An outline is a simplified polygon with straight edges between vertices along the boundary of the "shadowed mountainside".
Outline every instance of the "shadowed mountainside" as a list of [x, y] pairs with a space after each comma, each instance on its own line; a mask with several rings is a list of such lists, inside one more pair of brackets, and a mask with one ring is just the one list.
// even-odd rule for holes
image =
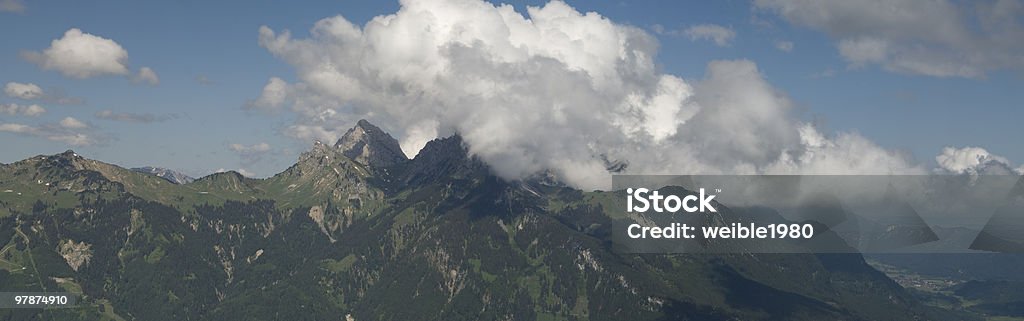
[[856, 254], [795, 254], [643, 255], [612, 252], [609, 232], [617, 211], [612, 206], [615, 192], [584, 192], [543, 180], [508, 182], [493, 175], [487, 165], [468, 153], [459, 136], [433, 140], [413, 159], [407, 159], [392, 137], [363, 120], [334, 146], [317, 143], [291, 167], [268, 179], [251, 179], [234, 172], [218, 173], [183, 184], [81, 157], [72, 151], [0, 165], [0, 243], [0, 291], [71, 291], [86, 296], [78, 308], [55, 310], [2, 310], [0, 316], [9, 319], [29, 319], [41, 316], [65, 319], [212, 320], [326, 319], [385, 320], [418, 319], [449, 320], [607, 320], [630, 319], [673, 320], [741, 319], [940, 319], [942, 315], [924, 306]]

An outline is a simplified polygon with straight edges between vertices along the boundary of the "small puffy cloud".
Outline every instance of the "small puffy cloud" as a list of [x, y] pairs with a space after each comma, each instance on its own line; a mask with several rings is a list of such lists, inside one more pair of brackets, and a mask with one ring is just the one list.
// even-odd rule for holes
[[130, 73], [126, 64], [128, 57], [128, 52], [113, 40], [82, 32], [79, 28], [72, 28], [65, 32], [62, 38], [53, 40], [50, 47], [40, 52], [26, 52], [22, 55], [28, 60], [38, 65], [45, 70], [55, 70], [68, 77], [83, 79], [103, 75], [126, 75]]
[[243, 168], [231, 169], [220, 168], [216, 170], [215, 169], [215, 173], [223, 173], [232, 171], [240, 174], [245, 177], [255, 177], [255, 173], [252, 172]]
[[68, 134], [59, 134], [49, 135], [45, 137], [50, 140], [62, 142], [72, 146], [88, 146], [93, 145], [97, 143], [95, 139], [86, 134], [80, 133], [72, 133]]
[[81, 129], [88, 128], [88, 125], [72, 117], [66, 117], [59, 122], [60, 126], [69, 129]]
[[889, 71], [938, 77], [958, 77], [975, 78], [984, 76], [987, 72], [1011, 69], [1024, 71], [1024, 22], [1020, 18], [1024, 13], [1024, 2], [1017, 0], [955, 2], [948, 0], [817, 1], [812, 0], [754, 0], [755, 7], [777, 14], [790, 23], [822, 32], [834, 40], [840, 55], [854, 68], [870, 65], [878, 65]]
[[830, 78], [835, 76], [836, 74], [836, 70], [830, 67], [818, 72], [814, 72], [808, 76], [813, 79], [817, 79]]
[[15, 123], [0, 123], [0, 132], [4, 132], [16, 134], [29, 137], [36, 137], [64, 143], [71, 146], [87, 146], [97, 144], [98, 140], [91, 133], [80, 131], [85, 128], [67, 128], [63, 122], [56, 124], [44, 124], [39, 126], [35, 126]]
[[[338, 15], [317, 21], [307, 38], [296, 38], [289, 32], [259, 27], [259, 44], [295, 69], [296, 81], [289, 83], [274, 77], [247, 107], [289, 111], [294, 121], [283, 132], [296, 138], [334, 141], [359, 118], [369, 118], [398, 137], [404, 152], [414, 156], [428, 139], [460, 132], [471, 153], [490, 165], [497, 175], [507, 179], [521, 179], [546, 170], [568, 184], [583, 188], [606, 188], [611, 181], [605, 165], [608, 160], [627, 162], [626, 173], [662, 174], [683, 173], [723, 174], [796, 173], [839, 174], [917, 173], [924, 171], [901, 153], [883, 148], [854, 133], [823, 133], [794, 116], [790, 100], [768, 82], [753, 62], [744, 60], [710, 62], [704, 78], [690, 81], [664, 72], [657, 65], [657, 39], [639, 28], [617, 23], [596, 13], [581, 13], [560, 0], [519, 12], [513, 7], [476, 0], [403, 1], [397, 13], [375, 17], [361, 27]], [[696, 29], [695, 35], [726, 45], [736, 33]]]
[[651, 31], [652, 31], [657, 34], [665, 34], [674, 33], [671, 31], [666, 29], [663, 25], [659, 24], [655, 24], [651, 26]]
[[0, 12], [24, 13], [26, 9], [25, 3], [21, 0], [0, 0]]
[[692, 40], [711, 40], [718, 46], [729, 46], [737, 34], [732, 29], [714, 24], [701, 24], [699, 25], [695, 25], [683, 30], [683, 33]]
[[840, 41], [837, 46], [840, 53], [850, 64], [853, 67], [860, 67], [866, 64], [877, 63], [881, 63], [885, 62], [889, 48], [889, 43], [876, 38], [859, 38], [857, 39], [845, 39]]
[[44, 96], [43, 90], [38, 85], [31, 83], [25, 83], [9, 82], [4, 86], [4, 91], [7, 96], [27, 100], [38, 99]]
[[137, 83], [143, 83], [151, 85], [159, 85], [159, 79], [156, 73], [149, 67], [142, 67], [133, 76], [127, 65], [128, 52], [119, 44], [113, 40], [84, 32], [76, 28], [72, 28], [65, 32], [62, 38], [53, 40], [50, 47], [39, 52], [35, 51], [26, 51], [21, 54], [25, 59], [38, 65], [45, 70], [52, 70], [57, 71], [67, 77], [82, 79], [105, 75], [114, 75], [127, 76]]
[[195, 81], [201, 85], [207, 86], [212, 85], [214, 85], [216, 82], [209, 78], [208, 76], [204, 75], [199, 75], [195, 77]]
[[159, 78], [155, 72], [151, 68], [147, 67], [142, 67], [134, 77], [133, 81], [137, 83], [142, 83], [154, 86], [159, 84]]
[[11, 123], [0, 123], [0, 131], [4, 132], [21, 133], [27, 133], [33, 131], [34, 128], [31, 126], [21, 124]]
[[781, 51], [786, 52], [791, 52], [794, 48], [794, 43], [790, 41], [776, 41], [774, 45], [775, 45], [775, 48]]
[[729, 46], [736, 35], [735, 31], [726, 27], [714, 24], [705, 24], [695, 25], [685, 29], [680, 30], [672, 29], [668, 29], [659, 24], [651, 25], [651, 31], [659, 35], [676, 36], [684, 36], [694, 41], [701, 40], [708, 40], [712, 41], [719, 46]]
[[95, 114], [95, 117], [105, 120], [140, 123], [149, 123], [167, 121], [175, 118], [175, 115], [157, 115], [146, 113], [115, 112], [111, 110], [103, 110]]
[[992, 154], [983, 148], [977, 147], [965, 147], [961, 148], [945, 147], [940, 154], [935, 157], [938, 167], [936, 171], [940, 173], [967, 174], [1024, 174], [1024, 166], [1015, 169], [1012, 164], [1007, 158]]
[[22, 112], [22, 114], [27, 116], [34, 117], [42, 114], [46, 112], [46, 110], [42, 107], [38, 105], [34, 104], [24, 108]]
[[269, 151], [271, 148], [270, 144], [263, 142], [265, 143], [261, 143], [250, 145], [245, 145], [236, 143], [228, 145], [232, 151], [240, 153], [260, 153]]
[[[329, 126], [318, 124], [308, 124], [298, 123], [290, 126], [285, 130], [285, 134], [289, 136], [305, 140], [313, 140], [330, 144], [340, 138], [346, 131], [345, 126]], [[400, 144], [403, 146], [425, 146], [425, 141], [421, 144], [409, 143], [403, 139]], [[404, 152], [406, 147], [402, 147]], [[418, 150], [413, 150], [417, 152]]]
[[260, 95], [257, 99], [248, 102], [245, 107], [249, 109], [274, 110], [279, 109], [285, 103], [288, 96], [289, 85], [282, 78], [272, 77], [264, 87]]
[[41, 100], [47, 102], [63, 105], [79, 105], [84, 103], [84, 99], [77, 97], [70, 97], [65, 94], [62, 90], [56, 88], [52, 88], [47, 90]]
[[21, 105], [12, 103], [10, 104], [0, 104], [0, 113], [4, 113], [10, 115], [20, 115], [24, 116], [35, 117], [44, 114], [46, 111], [46, 109], [40, 106], [35, 104], [29, 105]]
[[64, 105], [79, 104], [83, 103], [82, 98], [68, 97], [61, 89], [52, 88], [45, 90], [33, 83], [28, 83], [8, 82], [4, 87], [4, 93], [9, 97], [26, 100], [39, 100], [51, 103]]
[[271, 151], [271, 147], [268, 143], [262, 142], [251, 145], [247, 145], [236, 143], [231, 144], [228, 146], [230, 150], [236, 153], [242, 160], [244, 164], [250, 165], [261, 160], [264, 155]]

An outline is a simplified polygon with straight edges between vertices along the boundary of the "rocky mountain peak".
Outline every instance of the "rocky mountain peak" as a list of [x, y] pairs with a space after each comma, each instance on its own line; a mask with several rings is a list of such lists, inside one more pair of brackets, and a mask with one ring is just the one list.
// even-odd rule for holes
[[73, 171], [76, 171], [85, 169], [84, 158], [76, 153], [72, 150], [68, 150], [62, 153], [49, 156], [42, 156], [41, 159], [46, 166], [57, 168], [62, 168]]
[[320, 141], [315, 141], [312, 148], [308, 151], [302, 154], [304, 155], [321, 156], [327, 155], [334, 154], [335, 150], [329, 145], [325, 144]]
[[138, 172], [154, 175], [162, 178], [176, 184], [186, 184], [191, 182], [195, 180], [195, 179], [189, 176], [179, 172], [170, 169], [150, 166], [146, 166], [144, 167], [131, 168], [131, 170]]
[[462, 138], [458, 133], [448, 137], [435, 139], [428, 142], [414, 159], [420, 162], [428, 162], [435, 163], [443, 160], [451, 162], [468, 158], [468, 151]]
[[323, 143], [319, 141], [315, 141], [311, 149], [301, 154], [298, 161], [293, 167], [301, 175], [305, 175], [319, 173], [328, 166], [337, 163], [342, 156], [340, 150], [336, 149], [329, 145]]
[[402, 181], [408, 184], [416, 185], [439, 180], [454, 176], [467, 175], [471, 173], [481, 173], [486, 175], [489, 171], [488, 167], [479, 159], [470, 155], [466, 145], [459, 133], [448, 137], [435, 139], [427, 143], [412, 161], [408, 165]]
[[348, 130], [342, 138], [338, 140], [334, 147], [341, 151], [343, 155], [359, 163], [373, 167], [385, 167], [407, 161], [408, 159], [401, 149], [397, 140], [390, 135], [374, 125], [365, 120], [359, 120], [353, 129]]

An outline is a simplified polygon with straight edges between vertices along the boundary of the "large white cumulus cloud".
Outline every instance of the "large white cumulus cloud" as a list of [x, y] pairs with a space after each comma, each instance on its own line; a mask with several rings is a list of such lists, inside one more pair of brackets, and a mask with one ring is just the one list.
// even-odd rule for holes
[[753, 61], [711, 61], [706, 77], [696, 82], [660, 72], [656, 66], [657, 40], [638, 28], [617, 24], [596, 13], [581, 13], [559, 1], [540, 7], [528, 7], [525, 15], [506, 5], [497, 6], [478, 0], [403, 1], [397, 14], [376, 17], [360, 28], [339, 15], [316, 22], [308, 38], [296, 39], [287, 31], [276, 32], [266, 26], [259, 29], [259, 44], [296, 69], [298, 81], [290, 84], [276, 77], [270, 80], [261, 97], [246, 105], [252, 108], [293, 111], [298, 121], [287, 130], [292, 136], [333, 141], [359, 118], [369, 118], [401, 138], [403, 149], [411, 156], [430, 138], [460, 132], [472, 152], [486, 161], [504, 178], [522, 178], [549, 169], [565, 181], [583, 188], [600, 188], [609, 185], [606, 160], [626, 161], [631, 173], [900, 173], [921, 171], [898, 154], [881, 148], [855, 134], [824, 135], [790, 115], [790, 101], [767, 83]]

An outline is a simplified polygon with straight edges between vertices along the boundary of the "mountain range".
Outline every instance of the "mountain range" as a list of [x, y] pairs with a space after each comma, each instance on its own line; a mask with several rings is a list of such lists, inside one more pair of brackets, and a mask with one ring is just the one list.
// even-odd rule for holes
[[82, 296], [76, 308], [0, 310], [0, 319], [166, 320], [650, 320], [840, 319], [845, 320], [911, 319], [972, 319], [925, 305], [856, 254], [623, 254], [611, 249], [611, 222], [623, 218], [612, 204], [620, 195], [613, 191], [582, 191], [542, 178], [512, 182], [495, 176], [486, 163], [470, 154], [459, 135], [433, 140], [409, 160], [393, 137], [363, 119], [333, 146], [318, 142], [286, 170], [266, 179], [247, 178], [235, 172], [218, 173], [193, 180], [158, 169], [132, 170], [83, 157], [75, 152], [38, 156], [0, 167], [0, 291], [67, 291]]

